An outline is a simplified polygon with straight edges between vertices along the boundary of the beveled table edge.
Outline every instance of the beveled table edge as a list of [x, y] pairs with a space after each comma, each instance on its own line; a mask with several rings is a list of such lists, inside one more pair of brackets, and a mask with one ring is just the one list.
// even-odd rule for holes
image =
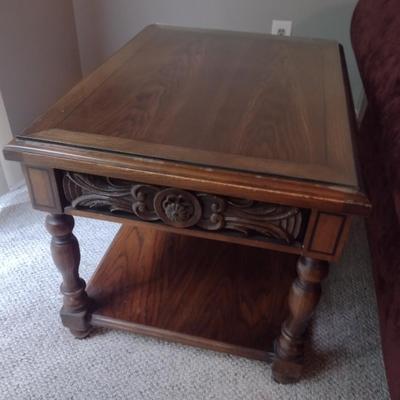
[[[17, 134], [18, 139], [49, 143], [68, 146], [79, 147], [86, 150], [95, 150], [135, 157], [142, 157], [168, 161], [209, 168], [215, 168], [239, 172], [246, 172], [258, 175], [266, 175], [317, 183], [322, 185], [335, 186], [353, 189], [359, 189], [353, 185], [351, 177], [347, 177], [347, 171], [341, 169], [336, 166], [316, 164], [307, 164], [275, 159], [268, 159], [225, 153], [143, 141], [113, 136], [82, 132], [71, 131], [62, 129], [50, 129], [36, 132], [32, 135]], [[237, 164], [235, 168], [228, 168], [228, 164]], [[305, 170], [309, 177], [304, 177]], [[134, 147], [134, 150], [127, 150]]]
[[130, 180], [134, 179], [145, 183], [156, 184], [160, 182], [183, 189], [202, 190], [214, 193], [254, 200], [271, 202], [302, 207], [316, 208], [327, 211], [358, 215], [367, 215], [371, 207], [369, 200], [364, 193], [357, 188], [323, 184], [316, 182], [278, 177], [271, 175], [236, 171], [162, 160], [148, 157], [136, 156], [82, 148], [78, 146], [69, 146], [31, 140], [24, 140], [16, 138], [6, 146], [3, 151], [6, 159], [21, 162], [27, 165], [33, 165], [76, 172], [88, 173]]

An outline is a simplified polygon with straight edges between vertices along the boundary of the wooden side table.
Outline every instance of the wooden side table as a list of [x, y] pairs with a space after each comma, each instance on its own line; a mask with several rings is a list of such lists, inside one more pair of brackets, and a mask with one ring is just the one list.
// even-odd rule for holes
[[[86, 337], [92, 328], [98, 326], [121, 329], [272, 362], [273, 377], [279, 382], [295, 382], [300, 378], [307, 325], [320, 298], [322, 280], [328, 275], [328, 262], [339, 258], [347, 236], [352, 215], [367, 215], [370, 205], [359, 186], [352, 144], [353, 112], [341, 48], [337, 43], [323, 40], [291, 39], [258, 34], [190, 29], [153, 25], [146, 28], [113, 57], [74, 88], [26, 131], [20, 134], [4, 150], [6, 158], [23, 164], [33, 207], [48, 212], [46, 226], [52, 237], [51, 248], [54, 261], [63, 276], [61, 290], [64, 296], [61, 319], [76, 337]], [[80, 254], [78, 242], [72, 232], [74, 224], [74, 215], [123, 223], [122, 227], [87, 286], [78, 273]]]

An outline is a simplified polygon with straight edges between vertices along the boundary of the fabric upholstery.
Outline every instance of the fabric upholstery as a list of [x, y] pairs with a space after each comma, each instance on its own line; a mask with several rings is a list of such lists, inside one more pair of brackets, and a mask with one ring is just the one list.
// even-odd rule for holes
[[351, 31], [353, 47], [355, 52], [368, 101], [368, 107], [356, 139], [359, 152], [361, 168], [365, 183], [373, 208], [367, 223], [373, 263], [375, 284], [380, 318], [382, 345], [387, 376], [392, 399], [400, 400], [400, 0], [360, 0], [354, 12]]
[[361, 0], [356, 8], [353, 18], [352, 31], [353, 46], [355, 51], [369, 104], [375, 111], [382, 128], [372, 134], [381, 136], [380, 143], [384, 146], [385, 168], [389, 178], [389, 188], [395, 196], [400, 193], [400, 68], [400, 2], [396, 0]]

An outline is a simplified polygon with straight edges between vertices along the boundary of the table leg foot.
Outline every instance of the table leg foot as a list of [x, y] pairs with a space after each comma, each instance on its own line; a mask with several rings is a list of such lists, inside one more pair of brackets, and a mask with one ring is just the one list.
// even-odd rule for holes
[[303, 369], [303, 365], [302, 361], [297, 361], [293, 360], [291, 361], [278, 358], [274, 362], [272, 368], [272, 376], [274, 381], [281, 384], [288, 384], [295, 383], [299, 381], [301, 377]]
[[68, 310], [63, 306], [60, 312], [61, 319], [64, 326], [68, 327], [72, 335], [77, 338], [80, 339], [86, 338], [91, 333], [92, 329], [88, 322], [90, 318], [89, 309], [84, 310], [76, 312]]
[[84, 339], [88, 337], [91, 334], [92, 330], [93, 329], [89, 329], [85, 331], [80, 331], [72, 329], [70, 329], [71, 334], [77, 339]]
[[328, 275], [329, 267], [328, 262], [313, 259], [305, 257], [300, 257], [297, 266], [298, 275], [291, 288], [289, 295], [289, 316], [283, 324], [281, 334], [275, 344], [275, 359], [272, 366], [272, 373], [274, 380], [280, 383], [293, 383], [299, 381], [301, 377], [304, 361], [304, 347], [305, 333], [309, 322], [319, 301], [321, 294], [321, 281]]
[[63, 306], [60, 312], [61, 319], [64, 326], [68, 327], [73, 335], [80, 338], [86, 337], [90, 332], [91, 327], [89, 323], [90, 313], [90, 303], [85, 289], [86, 285], [85, 281], [79, 277], [79, 273], [80, 253], [78, 241], [72, 232], [74, 225], [74, 220], [72, 216], [61, 214], [47, 215], [46, 222], [46, 228], [52, 236], [51, 245], [51, 251], [54, 262], [61, 274], [63, 279], [61, 286], [61, 292], [63, 295]]

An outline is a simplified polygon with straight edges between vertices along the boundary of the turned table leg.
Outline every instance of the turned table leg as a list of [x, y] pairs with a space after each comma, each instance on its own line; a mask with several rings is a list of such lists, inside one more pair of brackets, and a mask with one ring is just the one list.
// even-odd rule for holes
[[79, 277], [79, 273], [80, 253], [78, 241], [72, 232], [74, 225], [74, 220], [72, 216], [61, 214], [53, 214], [46, 217], [46, 227], [48, 231], [52, 236], [51, 245], [51, 252], [55, 264], [62, 275], [63, 281], [61, 285], [61, 292], [63, 295], [63, 306], [60, 312], [61, 318], [63, 325], [69, 328], [71, 332], [75, 337], [82, 338], [86, 337], [90, 331], [90, 326], [88, 321], [89, 311], [89, 300], [85, 289], [86, 285], [84, 280]]
[[328, 262], [316, 260], [305, 257], [300, 257], [297, 266], [298, 278], [294, 281], [289, 294], [289, 316], [283, 324], [280, 337], [277, 340], [275, 346], [275, 359], [272, 366], [272, 372], [274, 380], [280, 383], [292, 383], [299, 380], [302, 372], [304, 353], [304, 336], [310, 319], [319, 301], [321, 294], [321, 281], [328, 275], [329, 267]]

